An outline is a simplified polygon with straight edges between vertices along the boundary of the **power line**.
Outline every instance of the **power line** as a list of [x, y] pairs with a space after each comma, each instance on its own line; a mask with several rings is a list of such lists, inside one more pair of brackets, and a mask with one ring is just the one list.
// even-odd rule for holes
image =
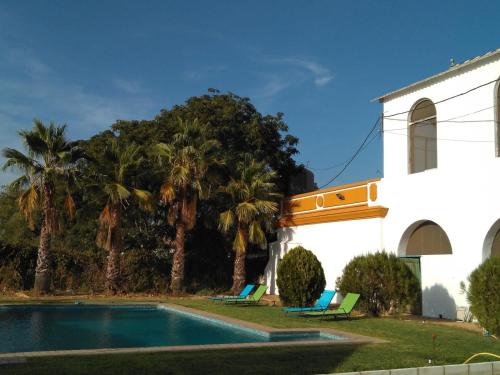
[[[374, 137], [368, 141], [369, 138], [375, 130], [381, 119], [396, 120], [397, 122], [398, 119], [391, 119], [392, 117], [410, 113], [412, 109], [400, 112], [385, 116], [378, 117], [375, 123], [368, 134], [363, 141], [360, 146], [351, 157], [347, 161], [342, 169], [325, 184], [324, 184], [318, 188], [320, 189], [330, 184], [343, 174], [343, 173], [366, 146], [372, 142], [376, 137]], [[419, 110], [451, 100], [470, 93], [478, 89], [499, 81], [500, 78], [482, 84], [460, 93], [435, 102], [432, 102], [427, 105], [419, 107]], [[495, 141], [451, 139], [441, 138], [434, 138], [437, 140], [464, 142], [473, 142], [490, 143]], [[446, 120], [442, 120], [438, 122], [450, 122], [459, 123], [458, 121], [453, 121], [453, 120], [486, 110], [496, 106], [493, 106], [474, 112]], [[407, 136], [407, 134], [393, 133], [389, 130], [381, 130], [380, 133], [387, 133], [396, 135]], [[460, 121], [460, 123], [472, 122], [493, 122], [489, 120], [481, 120], [477, 121]], [[335, 169], [344, 163], [327, 168], [323, 169], [324, 170]], [[391, 129], [394, 130], [406, 130], [407, 127], [399, 129]], [[408, 121], [403, 119], [399, 119], [401, 121]]]
[[[496, 79], [488, 82], [474, 87], [466, 91], [460, 93], [435, 102], [431, 102], [430, 104], [420, 107], [419, 106], [419, 110], [428, 107], [445, 102], [452, 99], [465, 95], [478, 89], [499, 81], [500, 79], [500, 78]], [[413, 110], [411, 109], [409, 110], [400, 112], [385, 116], [384, 115], [384, 119], [404, 114], [408, 114]]]
[[[406, 127], [398, 128], [392, 128], [385, 130], [384, 128], [383, 132], [388, 131], [407, 130], [411, 127], [413, 128], [417, 128], [432, 125], [433, 123], [428, 121], [424, 121], [420, 123], [416, 123]], [[442, 123], [465, 124], [473, 123], [477, 122], [479, 124], [486, 124], [493, 123], [496, 121], [494, 120], [483, 120], [479, 121], [436, 121], [437, 124]]]
[[[486, 140], [472, 140], [460, 139], [440, 138], [430, 138], [432, 139], [438, 141], [436, 140], [445, 141], [450, 141], [474, 143], [492, 143], [496, 141]], [[392, 130], [383, 130], [385, 131], [381, 131], [381, 132], [394, 135], [398, 135], [408, 137], [408, 134], [398, 133], [392, 132]]]
[[[367, 144], [368, 140], [373, 133], [376, 129], [380, 122], [381, 118], [381, 116], [379, 116], [367, 135], [361, 144], [344, 166], [339, 172], [326, 183], [319, 187], [319, 189], [321, 189], [330, 184], [343, 174], [343, 173], [361, 152]], [[370, 140], [370, 144], [372, 142], [375, 137]]]

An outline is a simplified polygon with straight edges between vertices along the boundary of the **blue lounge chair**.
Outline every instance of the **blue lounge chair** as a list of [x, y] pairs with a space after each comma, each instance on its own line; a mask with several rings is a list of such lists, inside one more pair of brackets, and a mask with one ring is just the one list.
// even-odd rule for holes
[[242, 290], [238, 296], [222, 296], [208, 297], [209, 300], [216, 301], [223, 301], [227, 299], [243, 299], [247, 298], [256, 285], [252, 284], [247, 284], [243, 290]]
[[290, 312], [301, 312], [322, 311], [327, 310], [332, 300], [336, 293], [336, 290], [324, 290], [319, 299], [318, 299], [313, 307], [289, 307], [283, 309], [286, 314]]

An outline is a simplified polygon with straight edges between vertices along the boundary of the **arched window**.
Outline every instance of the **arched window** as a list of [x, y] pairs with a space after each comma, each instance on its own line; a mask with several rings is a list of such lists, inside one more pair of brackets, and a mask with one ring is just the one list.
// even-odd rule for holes
[[437, 148], [436, 109], [434, 105], [428, 98], [417, 102], [410, 114], [409, 131], [409, 167], [410, 173], [415, 173], [430, 169], [437, 167]]

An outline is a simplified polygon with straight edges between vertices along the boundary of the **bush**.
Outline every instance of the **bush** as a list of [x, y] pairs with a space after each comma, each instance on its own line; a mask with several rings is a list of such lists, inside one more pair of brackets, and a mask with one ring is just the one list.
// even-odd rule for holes
[[417, 304], [420, 300], [421, 290], [419, 281], [406, 264], [395, 255], [384, 252], [377, 252], [377, 253], [354, 257], [345, 267], [342, 276], [337, 279], [336, 286], [338, 291], [344, 295], [349, 292], [359, 293], [361, 296], [359, 303], [359, 307], [375, 316], [385, 313], [391, 313], [398, 312], [408, 307]]
[[500, 335], [500, 257], [492, 257], [488, 259], [472, 272], [468, 279], [470, 284], [466, 293], [470, 306], [472, 312], [482, 326], [491, 333], [495, 335]]
[[311, 306], [324, 290], [326, 283], [323, 269], [320, 262], [312, 252], [299, 246], [289, 251], [284, 257], [279, 264], [277, 272], [277, 285], [279, 289], [279, 296], [283, 305], [288, 306]]

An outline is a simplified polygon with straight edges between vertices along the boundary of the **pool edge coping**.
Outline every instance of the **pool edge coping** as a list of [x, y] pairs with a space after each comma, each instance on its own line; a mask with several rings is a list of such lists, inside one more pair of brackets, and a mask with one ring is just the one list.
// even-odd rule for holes
[[165, 306], [172, 309], [195, 315], [199, 315], [206, 318], [219, 320], [229, 324], [234, 325], [253, 330], [263, 331], [269, 334], [304, 333], [322, 333], [334, 336], [340, 336], [347, 339], [335, 341], [337, 343], [351, 343], [362, 344], [386, 343], [389, 341], [374, 337], [366, 336], [352, 333], [336, 329], [326, 328], [276, 328], [256, 323], [246, 321], [219, 314], [196, 309], [180, 305], [165, 303], [159, 303], [158, 306]]
[[174, 304], [164, 303], [150, 303], [154, 306], [164, 306], [168, 308], [193, 315], [198, 315], [210, 319], [215, 319], [230, 324], [253, 330], [263, 331], [269, 334], [300, 333], [322, 333], [335, 336], [342, 336], [346, 340], [314, 340], [292, 341], [268, 342], [219, 344], [186, 345], [164, 346], [120, 348], [79, 349], [4, 353], [0, 353], [0, 360], [8, 360], [26, 358], [70, 356], [83, 356], [92, 355], [115, 354], [151, 353], [168, 352], [218, 350], [277, 347], [318, 346], [341, 345], [353, 345], [387, 343], [388, 341], [379, 338], [360, 335], [335, 329], [325, 328], [300, 328], [280, 329], [229, 317], [218, 314]]

